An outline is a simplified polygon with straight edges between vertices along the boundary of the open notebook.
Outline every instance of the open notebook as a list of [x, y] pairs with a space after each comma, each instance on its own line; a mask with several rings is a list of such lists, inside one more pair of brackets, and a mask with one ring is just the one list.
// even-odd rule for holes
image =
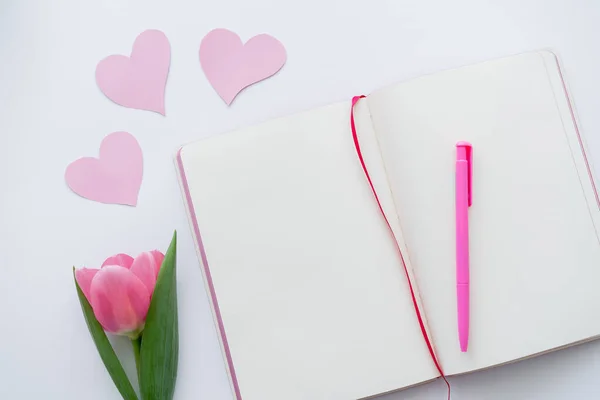
[[[447, 375], [465, 373], [507, 363], [600, 336], [600, 247], [597, 229], [600, 224], [600, 207], [592, 175], [555, 55], [549, 52], [533, 52], [426, 76], [380, 89], [359, 102], [354, 111], [364, 158], [413, 278], [435, 351]], [[416, 319], [405, 276], [392, 240], [357, 158], [350, 129], [350, 100], [185, 145], [176, 156], [179, 174], [236, 400], [346, 400], [366, 398], [438, 378]], [[460, 353], [456, 317], [454, 187], [455, 143], [462, 140], [474, 144], [473, 205], [470, 209], [471, 274], [471, 316], [469, 352]]]

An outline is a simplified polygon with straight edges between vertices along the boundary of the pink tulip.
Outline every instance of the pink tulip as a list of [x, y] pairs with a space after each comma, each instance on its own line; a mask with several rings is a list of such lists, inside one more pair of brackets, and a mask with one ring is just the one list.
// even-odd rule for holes
[[125, 254], [119, 254], [108, 258], [99, 269], [83, 268], [75, 271], [76, 279], [81, 289], [91, 306], [98, 321], [107, 332], [128, 336], [133, 339], [137, 338], [143, 329], [146, 317], [158, 275], [164, 256], [161, 252], [156, 250], [149, 252], [145, 252], [134, 258]]

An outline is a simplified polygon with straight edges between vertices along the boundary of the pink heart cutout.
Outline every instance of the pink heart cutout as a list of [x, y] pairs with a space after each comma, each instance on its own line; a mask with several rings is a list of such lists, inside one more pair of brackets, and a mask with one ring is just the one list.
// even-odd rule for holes
[[271, 76], [280, 70], [286, 61], [286, 51], [282, 43], [268, 34], [261, 34], [253, 37], [244, 45], [237, 34], [226, 29], [215, 29], [207, 34], [202, 40], [199, 52], [200, 64], [208, 80], [219, 95], [229, 106], [238, 93], [246, 87]]
[[96, 81], [101, 91], [112, 101], [125, 107], [152, 111], [165, 115], [164, 97], [170, 62], [170, 44], [164, 33], [157, 30], [146, 30], [136, 37], [130, 57], [119, 55], [112, 55], [105, 58], [98, 63], [96, 70]]
[[122, 204], [134, 206], [137, 204], [138, 196], [142, 181], [143, 169], [143, 158], [142, 151], [135, 137], [126, 132], [114, 132], [105, 137], [100, 145], [99, 158], [85, 157], [77, 160], [68, 165], [65, 174], [66, 181], [71, 190], [83, 197], [94, 201], [111, 204]]

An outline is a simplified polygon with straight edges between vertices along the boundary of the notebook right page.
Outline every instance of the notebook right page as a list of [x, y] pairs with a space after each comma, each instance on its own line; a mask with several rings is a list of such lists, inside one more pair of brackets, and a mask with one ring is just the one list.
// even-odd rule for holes
[[[599, 207], [583, 149], [554, 55], [548, 52], [536, 52], [511, 57], [423, 77], [378, 91], [367, 98], [404, 236], [427, 317], [440, 358], [447, 374], [463, 373], [512, 361], [591, 338], [600, 334], [600, 282]], [[455, 143], [462, 140], [473, 144], [473, 206], [469, 209], [470, 235], [471, 320], [468, 353], [460, 353], [457, 332], [455, 270]]]

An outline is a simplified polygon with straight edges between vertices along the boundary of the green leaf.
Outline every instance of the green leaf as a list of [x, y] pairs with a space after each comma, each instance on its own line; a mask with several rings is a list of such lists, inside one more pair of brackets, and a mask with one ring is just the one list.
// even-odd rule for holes
[[174, 392], [178, 365], [179, 338], [178, 333], [178, 319], [176, 273], [176, 252], [177, 236], [175, 231], [170, 245], [167, 251], [159, 273], [146, 320], [146, 324], [142, 336], [140, 360], [140, 388], [143, 400], [172, 400]]
[[73, 273], [78, 296], [85, 319], [90, 333], [95, 343], [96, 347], [105, 366], [115, 385], [121, 394], [124, 400], [138, 400], [136, 393], [127, 376], [115, 352], [102, 327], [94, 315], [93, 310], [78, 284], [75, 278], [75, 268], [73, 268]]

